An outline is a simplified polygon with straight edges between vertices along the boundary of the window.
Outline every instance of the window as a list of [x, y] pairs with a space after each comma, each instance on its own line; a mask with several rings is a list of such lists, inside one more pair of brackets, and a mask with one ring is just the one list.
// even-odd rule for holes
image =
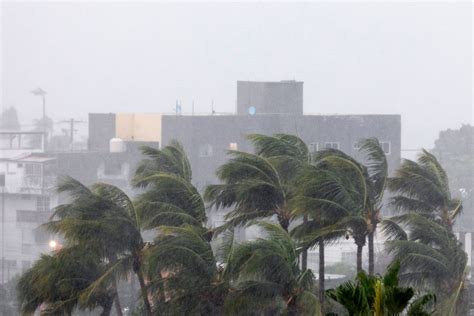
[[325, 142], [325, 149], [340, 149], [340, 143], [338, 142]]
[[213, 156], [213, 149], [212, 145], [208, 144], [203, 144], [205, 145], [201, 145], [199, 149], [199, 157], [209, 157]]
[[229, 149], [232, 150], [238, 150], [238, 144], [235, 142], [231, 142], [229, 145]]
[[27, 163], [29, 164], [25, 164], [25, 174], [28, 176], [41, 176], [42, 170], [42, 165], [40, 164]]
[[380, 144], [383, 150], [386, 155], [390, 155], [391, 153], [391, 145], [390, 141], [381, 141]]
[[49, 211], [50, 209], [50, 199], [49, 197], [45, 197], [41, 196], [36, 198], [36, 210], [39, 211]]

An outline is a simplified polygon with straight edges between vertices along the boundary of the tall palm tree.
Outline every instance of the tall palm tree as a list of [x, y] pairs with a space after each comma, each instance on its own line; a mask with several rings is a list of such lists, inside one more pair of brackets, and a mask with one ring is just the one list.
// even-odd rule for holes
[[192, 173], [189, 161], [181, 144], [176, 141], [173, 141], [162, 149], [157, 149], [150, 147], [143, 147], [143, 154], [148, 157], [142, 161], [136, 171], [133, 181], [134, 186], [144, 191], [136, 198], [136, 206], [141, 216], [143, 228], [148, 229], [153, 229], [162, 225], [175, 226], [179, 226], [183, 224], [188, 224], [200, 226], [207, 221], [205, 205], [199, 192], [191, 182], [192, 178]]
[[454, 234], [440, 223], [417, 213], [409, 213], [383, 221], [383, 230], [389, 239], [386, 243], [387, 252], [393, 255], [394, 260], [400, 261], [401, 265], [400, 278], [402, 282], [414, 285], [423, 290], [436, 292], [442, 300], [440, 312], [445, 315], [456, 315], [465, 306], [466, 292], [467, 256]]
[[179, 227], [173, 226], [163, 226], [159, 228], [160, 233], [153, 244], [147, 251], [147, 272], [151, 292], [156, 299], [155, 307], [155, 313], [170, 315], [220, 315], [223, 311], [224, 301], [229, 291], [230, 284], [228, 275], [225, 271], [225, 260], [220, 263], [211, 246], [210, 236], [204, 227], [186, 224]]
[[369, 192], [370, 188], [368, 183], [369, 175], [366, 167], [358, 162], [353, 158], [339, 150], [332, 149], [328, 149], [316, 153], [312, 168], [306, 172], [306, 176], [302, 178], [303, 183], [302, 188], [309, 188], [303, 195], [309, 198], [308, 202], [315, 204], [313, 209], [319, 209], [326, 212], [333, 212], [333, 224], [326, 227], [322, 230], [313, 234], [308, 235], [308, 241], [312, 238], [320, 238], [324, 235], [345, 231], [347, 237], [351, 234], [357, 247], [357, 252], [356, 263], [358, 272], [362, 271], [362, 250], [366, 243], [366, 239], [368, 232], [367, 210], [369, 205]]
[[[341, 151], [332, 149], [322, 151], [316, 155], [316, 159], [315, 164], [320, 166], [320, 168], [327, 168], [332, 169], [334, 174], [338, 174], [337, 181], [347, 188], [353, 188], [341, 190], [332, 198], [337, 202], [355, 210], [359, 210], [359, 215], [365, 218], [365, 225], [359, 220], [356, 221], [356, 226], [352, 228], [354, 238], [358, 247], [357, 256], [359, 262], [361, 262], [362, 249], [365, 244], [367, 236], [368, 241], [369, 255], [369, 273], [371, 276], [374, 272], [374, 236], [377, 226], [380, 221], [380, 215], [384, 193], [386, 188], [388, 173], [388, 165], [386, 157], [382, 147], [376, 138], [368, 138], [360, 140], [359, 144], [360, 151], [365, 155], [366, 165], [363, 164]], [[353, 206], [347, 205], [349, 192], [352, 196]], [[347, 192], [346, 197], [342, 196], [342, 192]], [[361, 263], [357, 265], [361, 267]]]
[[446, 173], [433, 154], [423, 150], [416, 162], [411, 160], [404, 160], [401, 165], [396, 171], [394, 177], [390, 178], [388, 182], [388, 187], [395, 196], [391, 200], [391, 205], [396, 211], [405, 212], [415, 212], [432, 219], [441, 224], [451, 232], [456, 218], [462, 211], [462, 201], [452, 197], [449, 186], [448, 177]]
[[366, 212], [368, 232], [368, 257], [369, 266], [368, 268], [370, 276], [374, 274], [374, 264], [375, 260], [374, 249], [374, 237], [378, 224], [381, 220], [381, 211], [384, 194], [388, 180], [388, 162], [384, 151], [377, 138], [368, 138], [360, 141], [360, 150], [365, 156], [367, 167], [368, 182], [369, 191]]
[[[100, 283], [112, 278], [113, 284], [126, 275], [126, 271], [131, 270], [136, 274], [140, 284], [146, 311], [150, 314], [151, 310], [141, 266], [142, 256], [142, 250], [145, 245], [141, 235], [141, 220], [130, 198], [122, 191], [114, 186], [102, 183], [96, 184], [89, 188], [72, 178], [66, 177], [58, 187], [58, 192], [68, 194], [70, 198], [69, 203], [58, 206], [53, 213], [52, 220], [44, 226], [52, 232], [62, 234], [69, 245], [77, 245], [87, 248], [94, 247], [101, 250], [101, 255], [108, 263], [109, 268], [105, 274], [90, 286], [87, 292], [89, 296], [96, 290]], [[121, 314], [121, 307], [117, 296], [115, 301], [117, 313]]]
[[[290, 162], [287, 166], [291, 167], [294, 173], [293, 175], [294, 179], [298, 179], [300, 171], [311, 162], [311, 155], [306, 144], [298, 137], [294, 135], [284, 134], [277, 134], [270, 136], [259, 134], [251, 134], [247, 137], [252, 141], [254, 148], [256, 154], [265, 157], [281, 157], [288, 160]], [[303, 246], [301, 262], [303, 271], [307, 268], [307, 258], [308, 248], [304, 247]], [[308, 223], [308, 215], [303, 213], [303, 223]]]
[[433, 155], [424, 149], [416, 161], [404, 160], [400, 167], [396, 170], [394, 177], [389, 179], [388, 187], [394, 195], [390, 202], [391, 207], [402, 214], [383, 221], [384, 231], [390, 240], [386, 244], [387, 250], [400, 260], [402, 265], [402, 280], [430, 290], [436, 290], [442, 298], [444, 308], [443, 313], [452, 314], [458, 309], [465, 305], [463, 301], [465, 294], [465, 284], [467, 257], [452, 231], [453, 224], [462, 210], [462, 205], [461, 201], [451, 196], [447, 174]]
[[[222, 184], [211, 185], [206, 188], [204, 196], [206, 201], [218, 209], [231, 207], [234, 209], [225, 216], [226, 223], [219, 229], [223, 231], [229, 228], [248, 225], [252, 220], [275, 217], [284, 230], [288, 231], [292, 215], [289, 203], [294, 193], [294, 188], [292, 184], [294, 180], [295, 170], [300, 163], [300, 159], [289, 159], [289, 155], [274, 155], [279, 152], [277, 147], [274, 148], [265, 144], [268, 140], [259, 135], [255, 135], [248, 137], [257, 150], [255, 154], [229, 150], [230, 159], [217, 170], [217, 175]], [[276, 137], [270, 141], [286, 145], [280, 150], [284, 151], [288, 148], [293, 148], [297, 145], [301, 150], [301, 156], [304, 156], [304, 144], [290, 144], [294, 139], [287, 142], [285, 137]]]
[[94, 249], [87, 249], [77, 246], [64, 248], [51, 255], [44, 255], [28, 270], [20, 277], [17, 287], [18, 298], [21, 313], [25, 315], [34, 314], [37, 309], [44, 305], [45, 312], [56, 315], [71, 315], [75, 309], [93, 309], [100, 305], [103, 310], [101, 315], [110, 315], [116, 293], [110, 282], [100, 287], [86, 300], [81, 300], [81, 294], [86, 289], [107, 270], [105, 264], [101, 263], [99, 255]]
[[313, 276], [311, 270], [301, 270], [296, 244], [288, 233], [279, 225], [262, 222], [257, 224], [264, 230], [266, 237], [241, 244], [236, 246], [227, 268], [234, 277], [235, 287], [226, 300], [226, 313], [233, 315], [260, 315], [265, 313], [274, 314], [297, 315], [319, 315], [319, 306], [317, 297], [313, 293]]

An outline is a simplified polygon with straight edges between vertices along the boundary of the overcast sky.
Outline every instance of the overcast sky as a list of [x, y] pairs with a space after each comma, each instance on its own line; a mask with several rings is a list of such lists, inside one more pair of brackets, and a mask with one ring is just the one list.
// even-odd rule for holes
[[39, 86], [47, 91], [47, 113], [56, 120], [73, 117], [83, 119], [91, 112], [172, 112], [176, 99], [181, 100], [184, 112], [189, 112], [194, 99], [196, 112], [210, 112], [212, 99], [217, 112], [233, 112], [235, 107], [237, 80], [276, 80], [293, 79], [304, 81], [304, 108], [306, 113], [371, 114], [402, 114], [402, 146], [406, 149], [432, 146], [440, 130], [458, 127], [473, 120], [472, 99], [472, 6], [471, 2], [435, 4], [417, 2], [389, 3], [278, 3], [201, 4], [143, 3], [23, 3], [2, 1], [2, 23], [1, 106], [15, 106], [25, 127], [41, 115], [40, 100], [29, 92]]

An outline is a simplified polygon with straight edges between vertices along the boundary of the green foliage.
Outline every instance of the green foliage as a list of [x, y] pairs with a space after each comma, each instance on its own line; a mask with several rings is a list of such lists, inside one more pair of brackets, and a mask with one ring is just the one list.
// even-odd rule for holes
[[426, 295], [411, 301], [415, 296], [415, 290], [410, 287], [403, 287], [399, 286], [398, 274], [400, 270], [400, 264], [396, 262], [390, 266], [384, 276], [372, 276], [368, 275], [363, 271], [358, 274], [355, 281], [348, 281], [335, 288], [327, 291], [328, 298], [329, 297], [345, 307], [349, 315], [360, 316], [372, 315], [377, 316], [385, 315], [390, 316], [401, 315], [404, 311], [408, 311], [408, 315], [427, 315], [426, 309], [435, 299], [435, 295]]
[[102, 286], [95, 291], [93, 295], [86, 300], [81, 300], [80, 297], [82, 291], [89, 287], [105, 270], [105, 265], [99, 263], [99, 254], [87, 249], [77, 246], [68, 248], [65, 248], [52, 255], [44, 255], [28, 270], [21, 277], [17, 285], [18, 297], [21, 312], [25, 314], [33, 314], [40, 305], [46, 304], [46, 309], [45, 314], [64, 315], [68, 315], [77, 308], [84, 309], [93, 309], [98, 306], [102, 306], [105, 310], [112, 305], [114, 295], [109, 286]]

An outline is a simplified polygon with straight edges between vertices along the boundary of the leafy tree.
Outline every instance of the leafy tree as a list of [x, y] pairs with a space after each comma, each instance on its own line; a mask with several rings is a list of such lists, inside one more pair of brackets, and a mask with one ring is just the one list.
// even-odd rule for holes
[[415, 290], [410, 287], [400, 287], [398, 279], [398, 275], [400, 268], [400, 264], [396, 261], [387, 271], [383, 277], [379, 276], [368, 275], [363, 271], [359, 272], [355, 281], [348, 281], [335, 288], [327, 291], [327, 296], [345, 307], [350, 316], [360, 315], [389, 316], [401, 315], [408, 308], [408, 315], [423, 315], [428, 314], [425, 309], [429, 304], [435, 300], [435, 296], [430, 294], [420, 297], [413, 301], [412, 306], [409, 305], [415, 295]]

